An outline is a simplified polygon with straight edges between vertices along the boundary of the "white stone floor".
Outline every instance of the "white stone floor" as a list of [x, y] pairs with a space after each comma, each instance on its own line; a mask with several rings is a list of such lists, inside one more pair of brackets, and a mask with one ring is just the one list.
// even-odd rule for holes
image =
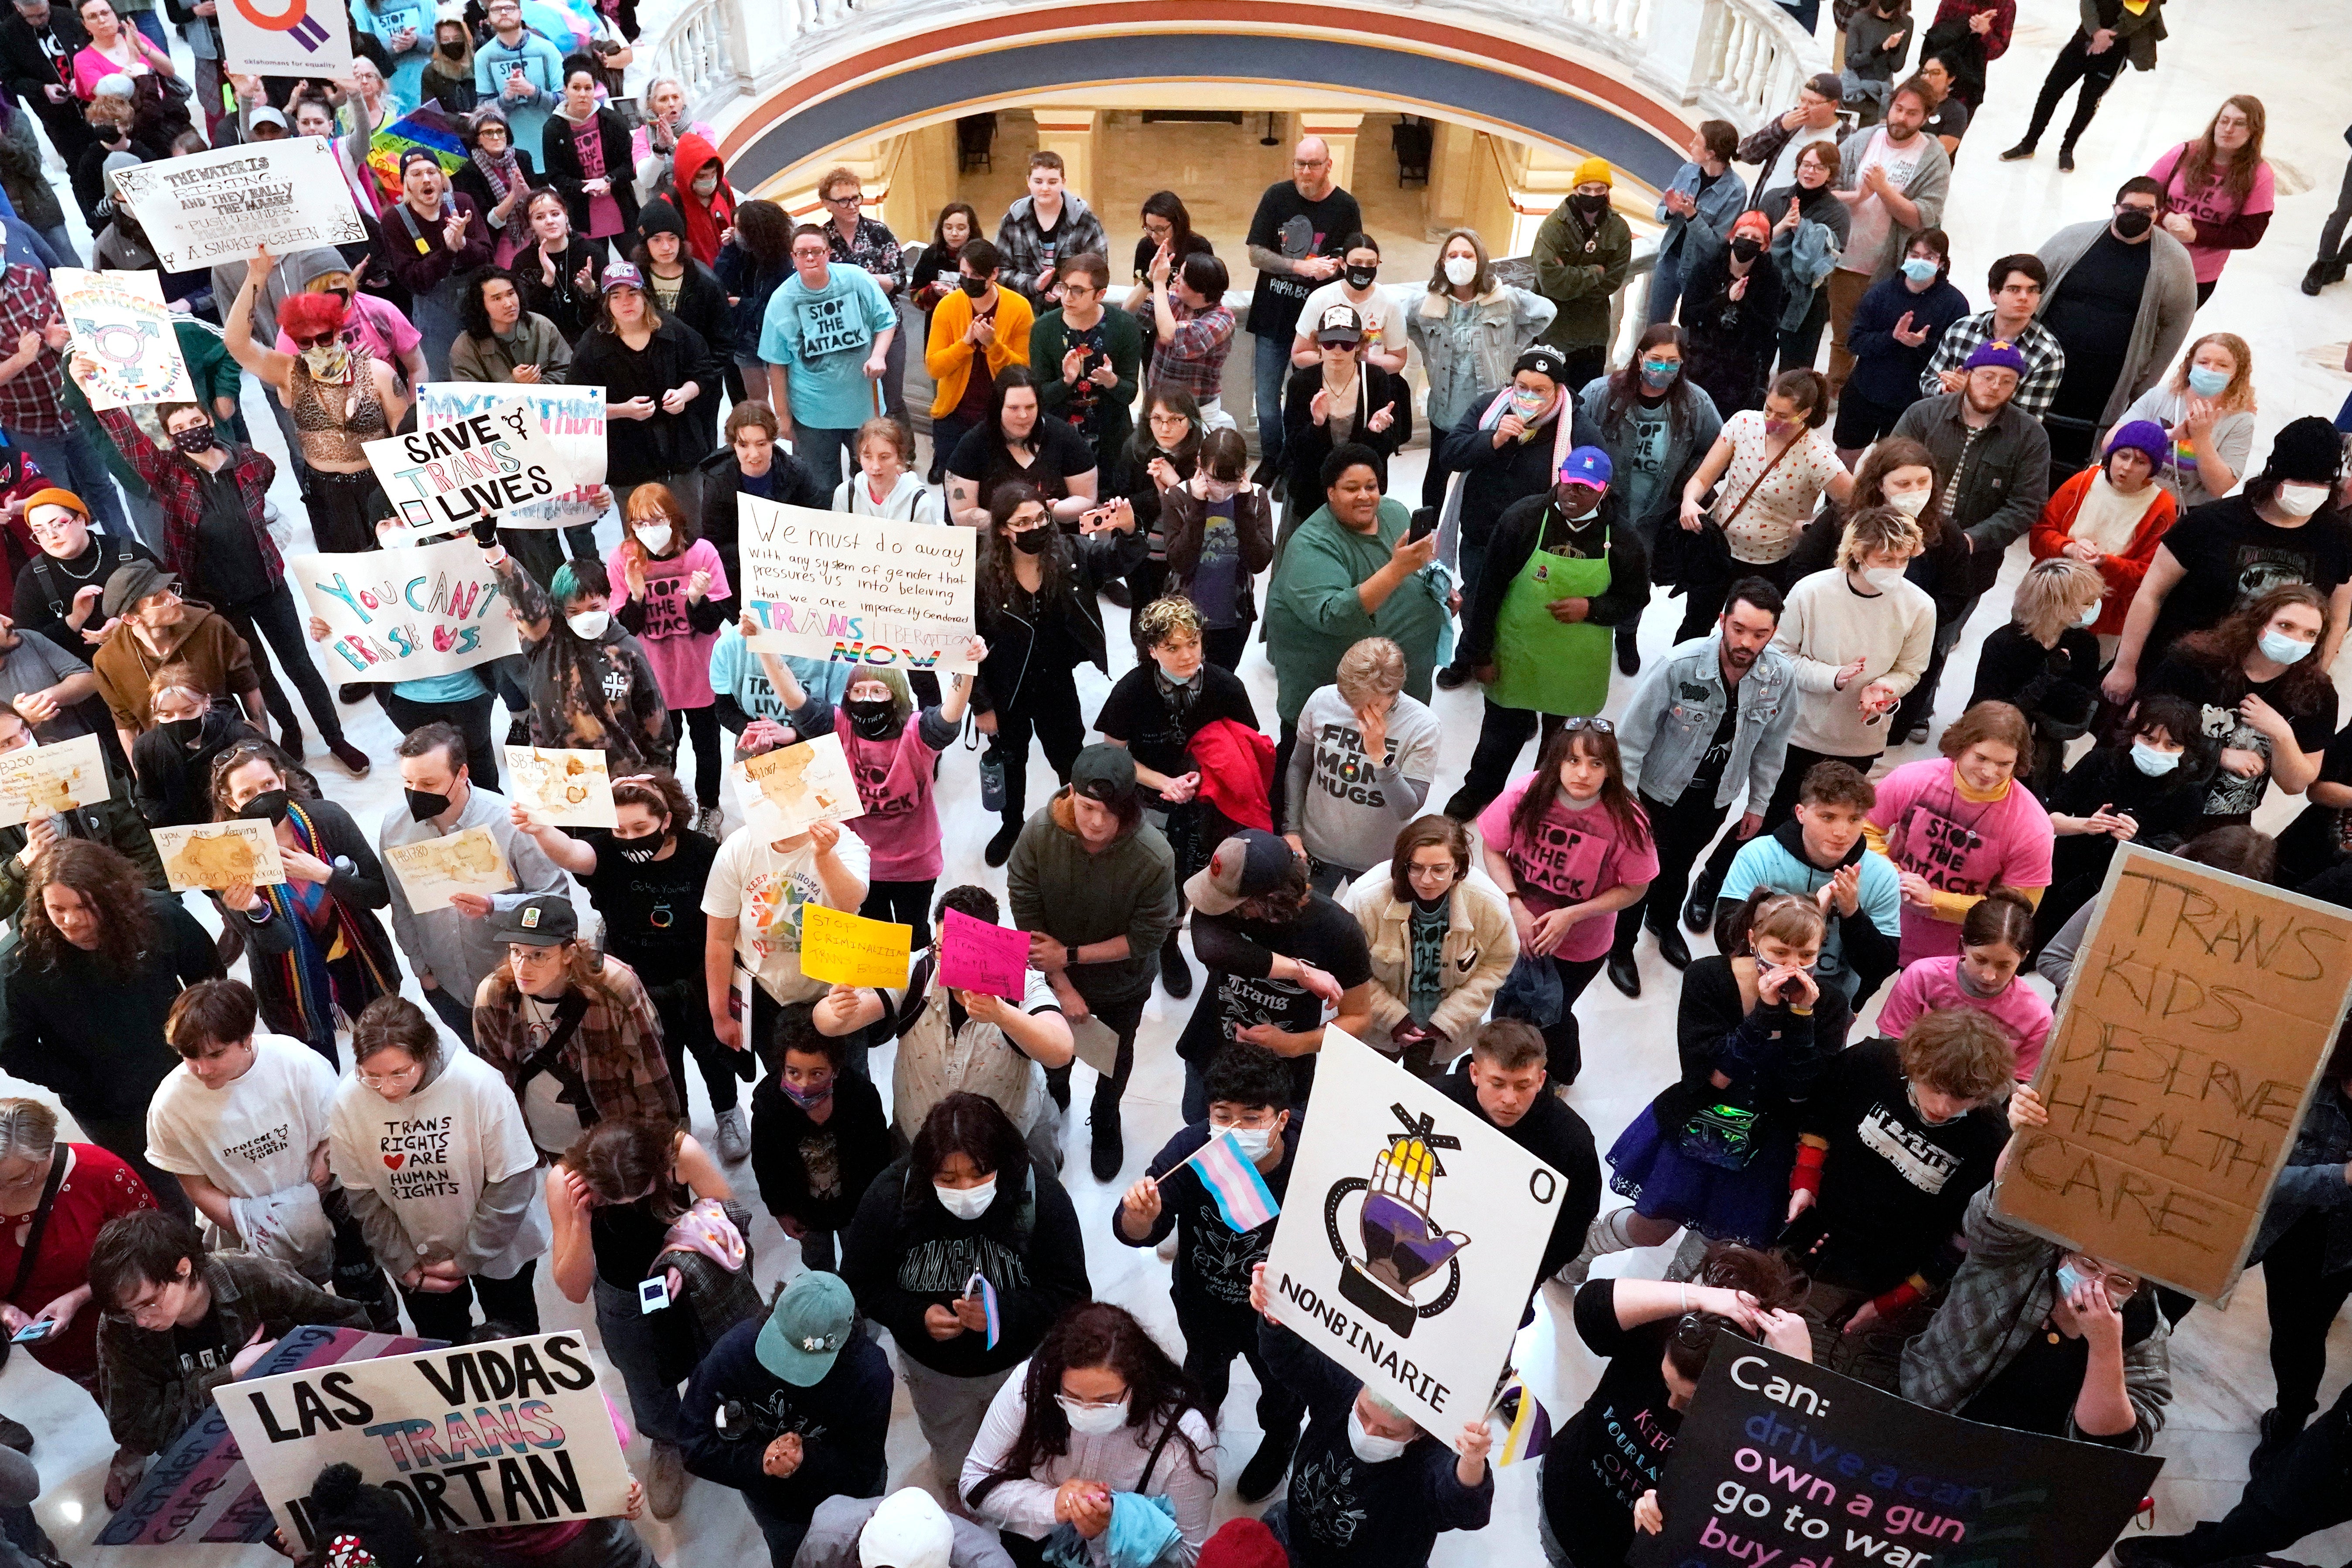
[[[2102, 214], [2116, 184], [2201, 127], [2223, 95], [2252, 87], [2269, 106], [2279, 211], [2263, 246], [2236, 258], [2199, 325], [2241, 332], [2253, 346], [2263, 413], [2258, 450], [2288, 417], [2336, 412], [2352, 381], [2339, 371], [2352, 323], [2352, 286], [2308, 300], [2294, 291], [2343, 172], [2346, 48], [2332, 9], [2280, 0], [2170, 7], [2173, 37], [2155, 74], [2130, 74], [2111, 92], [2070, 176], [2055, 171], [2053, 140], [2033, 163], [2000, 164], [1993, 155], [2018, 137], [2041, 75], [2074, 25], [2070, 0], [2024, 0], [2014, 48], [1992, 71], [1992, 100], [1966, 145], [1946, 224], [1958, 238], [1957, 279], [1974, 299], [1985, 263], [2006, 251], [2034, 248], [2057, 226]], [[2169, 1461], [2156, 1489], [2158, 1529], [2173, 1531], [2227, 1508], [2243, 1480], [2255, 1418], [2270, 1401], [2259, 1269], [2227, 1313], [2199, 1309], [2174, 1341], [2174, 1405], [2158, 1448]], [[0, 1407], [33, 1427], [46, 1492], [37, 1510], [71, 1562], [133, 1568], [155, 1555], [91, 1547], [109, 1442], [99, 1413], [79, 1390], [19, 1355], [0, 1374]], [[1582, 999], [1591, 1067], [1570, 1098], [1605, 1146], [1676, 1068], [1669, 1010], [1674, 975], [1643, 946], [1644, 998], [1631, 1002], [1601, 981]], [[1175, 1345], [1165, 1266], [1106, 1237], [1115, 1192], [1087, 1174], [1083, 1129], [1076, 1130], [1066, 1181], [1086, 1228], [1094, 1291], [1130, 1308]], [[1129, 1180], [1178, 1123], [1179, 1072], [1171, 1046], [1190, 1007], [1159, 994], [1149, 1007], [1127, 1117]], [[740, 1505], [720, 1488], [696, 1481], [677, 1519], [644, 1527], [664, 1562], [757, 1562], [761, 1543]], [[1532, 1468], [1501, 1471], [1494, 1521], [1483, 1534], [1442, 1538], [1435, 1561], [1451, 1568], [1477, 1562], [1539, 1568]], [[1559, 1420], [1589, 1393], [1598, 1368], [1569, 1331], [1561, 1300], [1550, 1300], [1528, 1336], [1522, 1358]], [[354, 784], [315, 752], [311, 762], [331, 793], [369, 821], [399, 800], [390, 723], [368, 706], [344, 710], [354, 740], [379, 761], [374, 776]], [[969, 755], [957, 752], [943, 775], [949, 879], [1003, 885], [980, 858], [994, 823], [978, 810]], [[1474, 745], [1479, 713], [1475, 692], [1438, 694], [1447, 735], [1438, 800], [1453, 789]], [[1229, 1478], [1255, 1448], [1251, 1376], [1237, 1368], [1223, 1464]], [[903, 1402], [891, 1443], [893, 1485], [929, 1482], [924, 1449]], [[763, 1285], [798, 1268], [797, 1250], [762, 1214], [753, 1236]], [[260, 1568], [271, 1560], [261, 1549], [190, 1545], [174, 1553], [189, 1568]], [[1667, 647], [1680, 605], [1653, 605], [1641, 640], [1652, 658]], [[1965, 639], [1945, 684], [1945, 720], [1970, 689], [1973, 639]], [[2297, 1556], [2332, 1565], [2352, 1552], [2352, 1527], [2307, 1542]], [[1970, 629], [1978, 637], [2000, 623], [2023, 548]], [[590, 1314], [541, 1288], [547, 1323], [587, 1328]], [[1255, 646], [1242, 671], [1270, 714], [1272, 675]], [[1608, 1261], [1601, 1272], [1657, 1273], [1664, 1256], [1639, 1252]], [[2352, 1339], [2339, 1324], [2326, 1399], [2343, 1384]], [[1422, 463], [1412, 451], [1395, 468], [1400, 492], [1416, 496]], [[1108, 689], [1090, 669], [1079, 680], [1090, 713]], [[248, 420], [274, 450], [277, 429], [256, 400]], [[2273, 799], [2263, 824], [2275, 828], [2298, 804]], [[707, 1137], [711, 1113], [698, 1085], [693, 1125]], [[302, 515], [289, 484], [278, 502], [296, 520]], [[1229, 1489], [1221, 1510], [1243, 1511]]]

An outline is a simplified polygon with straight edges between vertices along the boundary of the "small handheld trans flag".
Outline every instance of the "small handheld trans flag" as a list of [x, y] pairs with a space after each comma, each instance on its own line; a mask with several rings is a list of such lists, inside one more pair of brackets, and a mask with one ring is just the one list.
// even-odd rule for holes
[[975, 1271], [967, 1281], [964, 1293], [967, 1298], [977, 1297], [983, 1305], [986, 1328], [986, 1349], [992, 1351], [998, 1346], [1002, 1332], [1002, 1321], [999, 1299], [993, 1287], [982, 1273]]
[[1217, 1206], [1223, 1220], [1232, 1230], [1246, 1234], [1278, 1215], [1279, 1205], [1254, 1163], [1242, 1154], [1235, 1140], [1221, 1131], [1183, 1163], [1192, 1164]]

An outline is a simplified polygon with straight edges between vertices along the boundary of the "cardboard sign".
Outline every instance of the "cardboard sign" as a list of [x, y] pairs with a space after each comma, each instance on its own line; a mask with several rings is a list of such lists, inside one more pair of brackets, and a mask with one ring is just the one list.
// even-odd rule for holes
[[331, 631], [320, 648], [335, 679], [398, 681], [453, 672], [520, 650], [520, 635], [507, 605], [502, 583], [469, 537], [416, 547], [364, 552], [294, 556], [286, 563], [310, 615], [325, 620]]
[[393, 871], [414, 912], [422, 913], [450, 907], [452, 893], [477, 893], [486, 896], [513, 890], [513, 877], [497, 840], [487, 826], [478, 826], [456, 834], [383, 848], [381, 858]]
[[525, 808], [535, 823], [568, 826], [614, 827], [617, 820], [605, 753], [600, 751], [542, 748], [509, 744], [504, 747], [509, 798]]
[[232, 820], [211, 824], [154, 827], [150, 830], [173, 891], [224, 889], [236, 882], [256, 887], [284, 884], [287, 879], [273, 826], [265, 821]]
[[95, 271], [60, 267], [49, 274], [62, 319], [74, 335], [69, 361], [76, 382], [95, 410], [197, 399], [163, 295], [159, 273], [152, 271]]
[[1832, 1564], [1916, 1568], [1950, 1562], [1976, 1568], [2092, 1568], [2125, 1528], [2164, 1463], [2152, 1456], [1972, 1423], [1918, 1405], [1726, 1331], [1719, 1335], [1682, 1424], [1658, 1491], [1665, 1528], [1657, 1537], [1637, 1533], [1627, 1561], [1639, 1568], [1824, 1568]]
[[318, 1544], [303, 1503], [322, 1466], [343, 1461], [358, 1468], [364, 1482], [394, 1490], [419, 1521], [454, 1531], [557, 1523], [620, 1515], [631, 1482], [585, 1335], [566, 1331], [235, 1383], [217, 1390], [216, 1402], [289, 1543], [306, 1550]]
[[2116, 855], [2032, 1084], [2050, 1113], [2048, 1127], [2021, 1133], [1997, 1195], [2001, 1214], [2052, 1239], [2209, 1301], [2223, 1301], [2236, 1281], [2352, 994], [2352, 911], [2126, 844]]
[[940, 981], [951, 988], [973, 991], [1019, 1003], [1025, 994], [1030, 942], [1028, 933], [975, 919], [951, 908], [945, 912], [939, 937]]
[[1300, 1146], [1265, 1268], [1274, 1317], [1444, 1440], [1450, 1442], [1465, 1423], [1480, 1420], [1496, 1391], [1567, 1185], [1564, 1177], [1466, 1110], [1336, 1026], [1326, 1026]]
[[771, 842], [796, 837], [817, 821], [846, 821], [866, 814], [839, 739], [829, 732], [803, 743], [777, 749], [736, 764], [734, 771], [749, 828], [758, 837]]
[[905, 988], [908, 980], [912, 928], [908, 925], [876, 921], [812, 902], [802, 907], [800, 968], [805, 976], [831, 984], [864, 987]]
[[18, 826], [37, 816], [46, 816], [112, 798], [113, 784], [105, 769], [99, 742], [95, 735], [84, 735], [51, 744], [31, 746], [0, 754], [0, 826]]
[[227, 74], [271, 75], [328, 81], [350, 72], [352, 61], [348, 14], [330, 0], [221, 0], [215, 17], [219, 29], [223, 71]]
[[559, 491], [574, 488], [562, 467], [562, 458], [520, 398], [508, 396], [488, 410], [455, 422], [365, 443], [362, 447], [401, 523], [415, 536], [440, 536], [468, 526], [478, 519], [524, 506], [550, 503]]
[[224, 260], [247, 260], [261, 244], [280, 257], [309, 249], [363, 241], [367, 235], [327, 140], [312, 137], [236, 144], [121, 169], [110, 175], [115, 192], [142, 226], [162, 271], [173, 272], [209, 268]]
[[542, 501], [509, 508], [499, 513], [498, 525], [504, 529], [551, 529], [593, 524], [603, 516], [607, 501], [599, 494], [606, 475], [606, 416], [604, 387], [517, 384], [426, 383], [418, 386], [418, 422], [426, 429], [449, 425], [518, 399], [530, 410], [558, 455], [562, 471], [572, 486]]
[[783, 505], [740, 495], [739, 545], [745, 610], [763, 630], [752, 638], [753, 648], [878, 668], [972, 673], [977, 667], [962, 657], [972, 634], [977, 536], [972, 530], [885, 521]]

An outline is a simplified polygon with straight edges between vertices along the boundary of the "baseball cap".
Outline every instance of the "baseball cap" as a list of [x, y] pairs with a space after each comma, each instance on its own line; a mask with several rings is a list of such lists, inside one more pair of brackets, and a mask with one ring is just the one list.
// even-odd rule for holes
[[1247, 899], [1263, 894], [1280, 885], [1295, 860], [1294, 852], [1283, 839], [1267, 831], [1245, 828], [1223, 841], [1213, 854], [1207, 867], [1187, 880], [1183, 889], [1193, 910], [1212, 915], [1225, 915]]
[[1579, 447], [1568, 454], [1559, 464], [1557, 478], [1559, 482], [1585, 484], [1597, 490], [1606, 490], [1612, 476], [1612, 466], [1606, 453], [1599, 447]]
[[860, 1568], [949, 1568], [954, 1540], [952, 1524], [940, 1504], [922, 1489], [909, 1487], [881, 1500], [860, 1531], [857, 1545]]
[[[765, 1369], [786, 1383], [803, 1388], [815, 1384], [826, 1375], [854, 1330], [856, 1309], [852, 1290], [837, 1274], [805, 1269], [777, 1297], [767, 1321], [755, 1338], [755, 1355]], [[893, 1563], [890, 1568], [907, 1568], [907, 1564]]]
[[281, 129], [288, 129], [288, 122], [283, 114], [274, 107], [264, 104], [253, 108], [248, 111], [247, 120], [248, 130], [252, 127], [263, 125], [274, 125]]
[[1113, 804], [1131, 794], [1137, 782], [1132, 754], [1126, 747], [1099, 743], [1083, 749], [1072, 764], [1071, 784], [1075, 792], [1103, 805]]
[[1811, 75], [1805, 83], [1806, 87], [1833, 105], [1843, 102], [1844, 89], [1842, 77], [1838, 73], [1826, 71]]
[[606, 266], [602, 276], [601, 292], [608, 293], [616, 288], [625, 286], [644, 291], [646, 287], [643, 276], [639, 268], [633, 264], [625, 262], [614, 262]]
[[1354, 344], [1363, 339], [1363, 325], [1361, 318], [1356, 310], [1347, 304], [1334, 304], [1324, 309], [1318, 320], [1316, 337], [1318, 343]]
[[2008, 368], [2022, 375], [2026, 368], [2024, 356], [2011, 341], [2002, 339], [1989, 339], [1975, 349], [1965, 363], [1965, 370], [1971, 371], [1979, 368]]
[[1529, 348], [1519, 355], [1513, 367], [1513, 374], [1532, 370], [1543, 374], [1556, 383], [1563, 382], [1568, 367], [1565, 356], [1558, 350], [1539, 344]]
[[495, 942], [551, 947], [577, 937], [579, 930], [577, 912], [568, 898], [554, 894], [535, 894], [509, 905], [495, 905], [487, 921], [488, 933]]
[[118, 566], [108, 578], [101, 597], [101, 614], [110, 620], [133, 608], [146, 596], [176, 588], [176, 580], [168, 571], [153, 561], [135, 560]]

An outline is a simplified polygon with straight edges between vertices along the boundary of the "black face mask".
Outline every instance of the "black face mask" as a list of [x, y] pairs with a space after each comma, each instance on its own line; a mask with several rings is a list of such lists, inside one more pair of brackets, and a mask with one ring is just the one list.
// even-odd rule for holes
[[281, 786], [255, 795], [240, 807], [237, 815], [240, 819], [259, 821], [266, 820], [274, 826], [284, 821], [289, 814], [290, 799], [288, 790]]
[[1732, 257], [1742, 263], [1751, 262], [1762, 252], [1762, 243], [1749, 237], [1741, 237], [1729, 242], [1728, 248]]
[[1345, 268], [1344, 276], [1348, 284], [1360, 289], [1370, 287], [1377, 278], [1378, 267], [1351, 266]]
[[173, 744], [184, 747], [193, 746], [200, 737], [203, 721], [202, 717], [159, 721], [158, 726]]
[[2155, 222], [2154, 214], [2142, 209], [2130, 208], [2118, 211], [2114, 219], [2114, 230], [2121, 238], [2137, 239], [2149, 232]]
[[1599, 216], [1608, 208], [1611, 203], [1611, 197], [1605, 195], [1577, 195], [1570, 197], [1574, 209], [1581, 216], [1589, 219]]
[[438, 50], [445, 57], [453, 60], [462, 58], [466, 50], [465, 40], [441, 40], [438, 45]]
[[960, 278], [959, 282], [961, 288], [967, 295], [974, 299], [979, 299], [985, 295], [989, 285], [989, 279], [966, 275]]
[[404, 794], [414, 820], [421, 822], [439, 816], [448, 811], [452, 804], [451, 798], [448, 795], [404, 789]]
[[667, 836], [656, 835], [639, 839], [615, 842], [617, 851], [625, 862], [635, 865], [648, 864], [655, 860], [667, 842]]
[[1051, 522], [1014, 533], [1011, 537], [1016, 548], [1025, 553], [1037, 554], [1044, 553], [1050, 544], [1055, 530]]
[[856, 734], [864, 739], [877, 741], [888, 739], [896, 730], [895, 702], [885, 700], [849, 700], [845, 705]]

